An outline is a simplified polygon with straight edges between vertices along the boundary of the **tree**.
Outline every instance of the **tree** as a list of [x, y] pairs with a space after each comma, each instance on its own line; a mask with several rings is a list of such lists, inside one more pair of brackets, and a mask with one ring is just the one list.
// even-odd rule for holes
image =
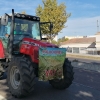
[[26, 11], [22, 11], [21, 14], [26, 14]]
[[44, 25], [42, 27], [42, 34], [47, 36], [47, 38], [50, 38], [48, 39], [53, 40], [56, 35], [58, 35], [59, 32], [64, 28], [65, 28], [65, 25], [64, 25], [66, 22], [68, 18], [68, 16], [69, 18], [71, 14], [66, 12], [66, 7], [64, 3], [62, 3], [58, 5], [57, 0], [42, 0], [43, 6], [41, 5], [38, 6], [36, 10], [36, 15], [40, 17], [40, 21], [43, 22], [52, 22], [53, 24], [53, 29], [50, 33], [49, 27], [48, 29], [48, 26]]
[[[28, 24], [22, 24], [21, 27], [22, 30], [26, 31], [28, 28]], [[25, 14], [26, 16], [26, 11], [22, 11], [21, 14]]]
[[62, 38], [58, 39], [58, 41], [59, 46], [61, 42], [64, 42], [70, 40], [67, 38]]
[[58, 45], [58, 42], [54, 40], [52, 40], [51, 43], [53, 44]]
[[60, 46], [61, 43], [69, 40], [68, 38], [61, 38], [59, 39], [58, 40], [58, 41], [53, 40], [50, 42], [56, 45]]
[[59, 41], [57, 42], [64, 42], [70, 39], [66, 38], [61, 38], [57, 40]]

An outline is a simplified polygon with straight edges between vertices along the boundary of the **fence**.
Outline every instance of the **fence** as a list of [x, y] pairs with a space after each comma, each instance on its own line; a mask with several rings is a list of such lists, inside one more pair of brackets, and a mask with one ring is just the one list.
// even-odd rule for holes
[[68, 47], [67, 52], [70, 53], [74, 53], [85, 54], [96, 55], [100, 55], [100, 51], [99, 51], [95, 48], [91, 48], [79, 47]]

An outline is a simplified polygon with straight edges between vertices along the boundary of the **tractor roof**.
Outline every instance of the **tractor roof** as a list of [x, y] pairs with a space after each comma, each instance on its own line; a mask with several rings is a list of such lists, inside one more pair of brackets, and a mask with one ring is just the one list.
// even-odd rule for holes
[[[30, 15], [18, 13], [14, 13], [14, 15], [16, 18], [25, 19], [36, 21], [40, 21], [40, 17]], [[12, 16], [11, 12], [10, 14], [5, 14], [8, 15], [10, 18]], [[2, 17], [1, 15], [0, 18]]]
[[15, 13], [15, 17], [25, 19], [31, 20], [40, 21], [40, 18], [36, 16], [29, 15], [25, 14]]

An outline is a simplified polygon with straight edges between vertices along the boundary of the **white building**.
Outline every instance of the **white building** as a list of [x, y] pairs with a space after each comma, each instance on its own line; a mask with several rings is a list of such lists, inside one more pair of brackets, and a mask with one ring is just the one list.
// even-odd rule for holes
[[63, 38], [73, 39], [74, 38], [83, 38], [83, 36], [64, 36]]
[[97, 50], [100, 50], [100, 32], [96, 33], [96, 46]]
[[68, 40], [68, 41], [61, 43], [61, 47], [60, 45], [61, 48], [65, 48], [69, 47], [69, 52], [74, 53], [91, 53], [91, 51], [95, 53], [96, 54], [100, 54], [100, 32], [97, 33], [93, 36], [89, 36], [81, 38], [73, 38]]

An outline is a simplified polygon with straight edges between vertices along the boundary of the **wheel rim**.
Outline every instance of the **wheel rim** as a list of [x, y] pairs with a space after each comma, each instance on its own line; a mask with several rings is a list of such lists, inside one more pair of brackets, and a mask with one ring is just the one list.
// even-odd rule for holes
[[20, 77], [19, 68], [18, 70], [17, 66], [13, 66], [11, 69], [10, 74], [10, 80], [11, 84], [14, 89], [18, 89], [18, 88], [20, 84]]

